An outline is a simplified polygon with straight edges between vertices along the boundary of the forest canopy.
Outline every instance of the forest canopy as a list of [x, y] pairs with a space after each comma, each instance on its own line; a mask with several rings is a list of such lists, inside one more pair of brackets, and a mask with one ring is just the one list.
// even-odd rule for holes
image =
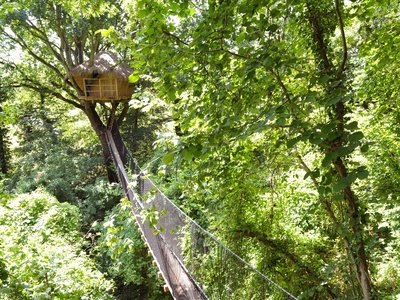
[[[400, 69], [398, 56], [400, 25], [399, 5], [390, 1], [357, 0], [351, 1], [166, 0], [52, 1], [0, 1], [0, 175], [0, 227], [0, 299], [170, 299], [162, 289], [144, 245], [120, 189], [105, 135], [110, 130], [120, 150], [124, 142], [154, 181], [162, 185], [165, 193], [190, 216], [258, 270], [301, 299], [398, 299], [400, 295], [400, 127], [398, 73]], [[84, 62], [91, 62], [103, 51], [114, 52], [120, 63], [129, 64], [133, 71], [129, 78], [134, 93], [129, 101], [99, 102], [82, 100], [83, 92], [70, 71]], [[197, 273], [210, 286], [219, 270], [206, 264], [214, 259], [212, 251], [206, 251]], [[249, 280], [242, 297], [256, 300], [260, 288]], [[270, 299], [283, 299], [282, 293], [269, 294]]]

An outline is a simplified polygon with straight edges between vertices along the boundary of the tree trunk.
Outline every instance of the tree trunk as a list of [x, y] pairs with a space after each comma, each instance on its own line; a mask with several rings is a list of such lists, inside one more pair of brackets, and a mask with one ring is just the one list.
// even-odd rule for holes
[[112, 135], [123, 163], [127, 163], [127, 151], [123, 142], [123, 140], [119, 130], [119, 126], [128, 111], [124, 108], [119, 117], [118, 120], [115, 120], [115, 110], [111, 115], [106, 125], [103, 123], [95, 109], [95, 104], [85, 103], [85, 112], [88, 118], [100, 141], [102, 147], [104, 160], [107, 171], [108, 178], [109, 182], [118, 182], [118, 177], [115, 171], [112, 156], [108, 144], [106, 134], [106, 130], [111, 130]]
[[[319, 69], [321, 75], [326, 75], [330, 78], [340, 82], [340, 84], [332, 87], [329, 82], [326, 88], [326, 92], [327, 96], [331, 95], [342, 96], [346, 94], [344, 72], [347, 61], [347, 46], [342, 16], [341, 14], [339, 1], [335, 0], [335, 8], [338, 22], [341, 32], [343, 47], [343, 56], [339, 67], [335, 71], [334, 64], [329, 58], [335, 56], [329, 52], [328, 40], [332, 33], [326, 31], [332, 30], [325, 25], [324, 14], [320, 11], [321, 7], [316, 4], [307, 3], [308, 16], [308, 20], [311, 26], [313, 42], [314, 42], [314, 51], [319, 60]], [[355, 272], [363, 298], [367, 300], [375, 299], [372, 293], [372, 285], [370, 277], [364, 241], [363, 242], [364, 229], [361, 220], [358, 199], [349, 185], [343, 189], [346, 217], [349, 224], [349, 233], [342, 233], [338, 232], [339, 236], [343, 239], [351, 256]], [[345, 127], [344, 129], [346, 109], [344, 102], [342, 100], [327, 109], [333, 113], [328, 113], [330, 116], [330, 122], [336, 124], [336, 130], [339, 134], [339, 137], [332, 141], [328, 142], [329, 148], [324, 150], [328, 153], [333, 153], [344, 146]], [[348, 177], [348, 171], [342, 157], [337, 157], [332, 163], [338, 180]]]
[[85, 103], [85, 112], [87, 116], [101, 143], [104, 160], [107, 172], [108, 179], [110, 183], [118, 182], [118, 177], [115, 171], [112, 158], [109, 147], [107, 142], [106, 133], [107, 127], [103, 123], [97, 113], [95, 109], [95, 104]]
[[[2, 126], [0, 126], [0, 173], [7, 174], [9, 168], [8, 163], [8, 148], [6, 138], [7, 129]], [[7, 95], [5, 91], [1, 89], [0, 93], [0, 113], [4, 112], [2, 106], [1, 102], [2, 102], [7, 99]]]
[[0, 127], [0, 172], [7, 175], [8, 169], [7, 149], [5, 134], [6, 133], [4, 128]]
[[107, 176], [110, 183], [118, 182], [118, 177], [116, 172], [115, 171], [114, 165], [112, 157], [110, 150], [108, 146], [106, 135], [106, 130], [105, 128], [99, 133], [96, 132], [100, 140], [103, 152], [104, 161], [106, 168], [107, 172]]
[[119, 130], [119, 126], [117, 122], [114, 122], [112, 127], [111, 130], [112, 135], [117, 148], [122, 161], [124, 164], [126, 163], [128, 159], [128, 155], [127, 150], [125, 146], [121, 135]]
[[[363, 227], [360, 216], [358, 199], [352, 190], [350, 186], [349, 186], [344, 189], [344, 195], [346, 202], [347, 211], [351, 228], [352, 237], [349, 241], [353, 241], [352, 244], [348, 245], [349, 251], [353, 259], [353, 263], [355, 266], [356, 275], [363, 295], [363, 299], [368, 300], [374, 299], [372, 292], [372, 284], [369, 272], [368, 264], [363, 237]], [[335, 168], [340, 178], [344, 178], [348, 176], [346, 167], [339, 156], [334, 162]]]

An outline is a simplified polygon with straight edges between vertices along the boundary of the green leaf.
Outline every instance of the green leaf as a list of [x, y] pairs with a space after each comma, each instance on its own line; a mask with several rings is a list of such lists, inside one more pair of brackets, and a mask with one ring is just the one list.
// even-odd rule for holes
[[198, 97], [200, 97], [202, 93], [202, 91], [198, 89], [197, 89], [193, 92], [193, 96]]
[[196, 9], [194, 8], [190, 8], [189, 11], [188, 10], [190, 16], [192, 16], [196, 13]]
[[336, 124], [332, 123], [328, 123], [330, 124], [326, 124], [321, 127], [321, 132], [323, 135], [327, 135], [328, 134], [336, 129]]
[[167, 153], [164, 157], [163, 160], [163, 161], [165, 164], [170, 165], [172, 162], [175, 156], [176, 155], [172, 152]]
[[286, 144], [289, 149], [292, 148], [293, 148], [293, 146], [299, 142], [299, 138], [297, 137], [289, 140], [288, 140]]
[[109, 29], [100, 29], [95, 32], [95, 34], [96, 34], [100, 33], [102, 37], [109, 37], [114, 31], [115, 30], [111, 27], [107, 28]]
[[367, 178], [369, 176], [369, 172], [367, 170], [365, 166], [360, 166], [362, 167], [357, 168], [355, 172], [356, 177], [362, 180]]
[[346, 180], [342, 179], [338, 181], [333, 187], [333, 192], [337, 193], [341, 191], [347, 187], [348, 186], [348, 182], [347, 184]]
[[273, 66], [274, 62], [273, 58], [269, 56], [263, 60], [263, 65], [267, 67], [269, 67]]
[[325, 74], [321, 76], [318, 80], [321, 84], [326, 84], [330, 79], [331, 78], [327, 75]]
[[343, 190], [347, 187], [351, 185], [357, 178], [357, 175], [354, 173], [350, 173], [345, 177], [339, 180], [333, 187], [333, 191], [335, 192], [339, 192]]
[[357, 173], [357, 177], [360, 179], [365, 179], [369, 176], [369, 172], [367, 170], [363, 170], [363, 171]]
[[313, 145], [318, 145], [322, 144], [324, 140], [322, 135], [320, 134], [314, 133], [310, 135], [309, 139], [310, 143], [315, 144]]
[[365, 153], [368, 152], [369, 148], [369, 144], [364, 144], [364, 145], [360, 147], [360, 149], [361, 153]]
[[328, 167], [332, 161], [333, 159], [337, 157], [337, 153], [335, 150], [334, 152], [330, 152], [326, 154], [321, 164], [323, 168], [324, 167]]
[[284, 117], [279, 117], [276, 122], [277, 125], [280, 126], [284, 126], [286, 123], [286, 118]]
[[146, 17], [149, 13], [150, 12], [146, 9], [144, 9], [139, 11], [138, 10], [137, 16], [138, 18], [142, 18]]
[[326, 195], [331, 193], [332, 191], [330, 187], [322, 185], [321, 184], [318, 188], [318, 193], [321, 195]]
[[276, 17], [280, 15], [281, 13], [281, 11], [279, 9], [275, 8], [271, 10], [270, 13], [271, 17]]
[[247, 36], [247, 33], [246, 32], [242, 32], [237, 36], [236, 41], [237, 43], [241, 43]]
[[326, 105], [333, 105], [341, 101], [342, 99], [343, 98], [339, 95], [331, 97], [327, 99], [326, 100]]
[[351, 154], [357, 146], [356, 144], [351, 144], [348, 146], [339, 148], [337, 151], [338, 156], [345, 156]]
[[172, 89], [171, 89], [167, 91], [167, 95], [169, 100], [174, 101], [176, 100], [176, 91]]
[[183, 158], [187, 161], [191, 161], [194, 155], [193, 154], [190, 150], [189, 152], [189, 149], [184, 149], [182, 152], [182, 154]]
[[354, 122], [351, 122], [345, 125], [345, 128], [351, 131], [354, 130], [356, 130], [358, 127], [358, 122], [356, 121], [352, 121]]
[[276, 24], [271, 24], [267, 29], [268, 31], [273, 32], [277, 31], [279, 28], [280, 27]]
[[352, 133], [348, 136], [348, 140], [351, 142], [357, 142], [363, 138], [364, 136], [364, 134], [360, 131]]
[[297, 74], [296, 73], [295, 79], [304, 78], [308, 77], [309, 75], [309, 74], [305, 72], [301, 72]]
[[130, 83], [135, 83], [139, 81], [140, 77], [139, 75], [135, 74], [131, 74], [128, 79]]

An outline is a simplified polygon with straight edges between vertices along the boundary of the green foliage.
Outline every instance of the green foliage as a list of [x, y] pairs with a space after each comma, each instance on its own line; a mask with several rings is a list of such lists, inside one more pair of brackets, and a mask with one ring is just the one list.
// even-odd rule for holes
[[114, 284], [105, 278], [103, 274], [99, 271], [91, 260], [82, 250], [83, 241], [79, 234], [80, 222], [80, 216], [78, 208], [66, 203], [59, 203], [53, 196], [39, 190], [29, 194], [25, 194], [2, 201], [0, 220], [1, 231], [0, 254], [2, 281], [1, 294], [3, 299], [113, 299], [111, 292]]
[[[7, 174], [9, 170], [10, 153], [9, 152], [9, 140], [7, 134], [8, 131], [7, 124], [10, 120], [10, 116], [4, 109], [4, 104], [9, 97], [12, 89], [6, 86], [2, 86], [8, 84], [7, 79], [2, 76], [1, 77], [2, 84], [0, 86], [0, 173]], [[4, 72], [3, 67], [1, 70], [2, 74]]]
[[151, 88], [146, 89], [146, 86], [152, 85], [149, 76], [145, 76], [143, 82], [141, 82], [137, 92], [133, 96], [133, 100], [130, 101], [130, 110], [126, 117], [125, 121], [121, 126], [121, 133], [124, 139], [126, 145], [136, 159], [142, 164], [151, 159], [153, 146], [160, 131], [164, 131], [170, 119], [168, 109], [169, 109], [165, 102], [160, 99]]
[[[395, 299], [400, 293], [397, 287], [399, 280], [399, 269], [395, 261], [398, 261], [399, 254], [398, 250], [400, 224], [399, 213], [399, 163], [397, 158], [400, 153], [398, 153], [398, 130], [394, 120], [383, 119], [379, 118], [381, 106], [377, 106], [369, 109], [375, 113], [364, 113], [361, 124], [360, 125], [365, 128], [366, 136], [370, 143], [369, 149], [364, 154], [370, 174], [367, 182], [363, 182], [359, 184], [359, 188], [360, 192], [364, 198], [368, 199], [368, 211], [366, 216], [369, 225], [368, 232], [367, 243], [371, 252], [371, 262], [374, 266], [374, 274], [377, 281], [381, 287], [381, 296], [392, 295], [391, 297], [387, 296], [388, 299]], [[389, 122], [394, 122], [392, 127]]]
[[[395, 57], [388, 57], [394, 63], [378, 70], [373, 63], [367, 69], [358, 51], [364, 47], [373, 62], [378, 52], [382, 62], [391, 53], [388, 35], [394, 38], [397, 26], [397, 6], [388, 4], [373, 13], [373, 1], [366, 1], [367, 5], [325, 1], [294, 2], [280, 1], [262, 4], [258, 1], [219, 2], [157, 1], [145, 0], [127, 6], [141, 25], [132, 44], [137, 76], [149, 74], [157, 78], [155, 84], [160, 96], [172, 105], [177, 136], [169, 136], [169, 141], [157, 142], [164, 150], [162, 172], [185, 207], [201, 207], [207, 219], [204, 223], [235, 248], [249, 241], [241, 255], [249, 254], [258, 265], [257, 253], [273, 249], [276, 253], [267, 264], [272, 267], [264, 271], [273, 276], [278, 268], [286, 277], [276, 279], [283, 285], [287, 284], [302, 298], [370, 298], [373, 290], [369, 277], [377, 281], [375, 266], [368, 269], [367, 260], [382, 254], [375, 247], [373, 236], [380, 226], [378, 207], [371, 204], [376, 195], [367, 192], [370, 178], [379, 177], [381, 167], [368, 154], [374, 143], [362, 121], [363, 98], [373, 94], [384, 104], [384, 94], [392, 95], [391, 110], [395, 107], [394, 79], [398, 70]], [[367, 32], [365, 40], [359, 38], [351, 26], [359, 24], [378, 27], [372, 36], [385, 43], [382, 49], [373, 49]], [[375, 87], [374, 80], [385, 84], [375, 92], [367, 93]], [[382, 124], [394, 124], [381, 115]], [[378, 16], [383, 12], [391, 12], [387, 18]], [[390, 82], [384, 74], [392, 69]], [[361, 82], [366, 84], [364, 91], [359, 90]], [[365, 273], [364, 282], [357, 272]], [[393, 167], [386, 174], [397, 173]], [[368, 72], [380, 75], [368, 77]], [[398, 114], [393, 112], [390, 119]]]
[[[105, 211], [114, 205], [119, 193], [115, 186], [106, 183], [93, 132], [79, 113], [55, 102], [53, 98], [69, 97], [76, 106], [74, 90], [64, 83], [64, 70], [74, 65], [63, 56], [84, 49], [89, 56], [98, 50], [101, 32], [106, 49], [112, 44], [126, 57], [132, 56], [135, 70], [129, 80], [138, 86], [121, 133], [141, 163], [151, 160], [153, 143], [159, 130], [164, 130], [155, 144], [158, 148], [149, 166], [167, 186], [167, 192], [192, 216], [265, 274], [303, 299], [322, 299], [397, 298], [399, 293], [399, 155], [400, 120], [397, 83], [400, 69], [397, 51], [399, 41], [398, 3], [370, 0], [350, 2], [334, 1], [208, 1], [138, 0], [134, 1], [81, 1], [77, 3], [58, 1], [59, 6], [35, 1], [1, 5], [0, 12], [1, 32], [5, 49], [11, 50], [18, 41], [31, 57], [16, 65], [6, 62], [15, 80], [40, 92], [40, 99], [34, 94], [17, 94], [14, 106], [5, 104], [6, 118], [1, 114], [0, 119], [13, 124], [10, 136], [17, 137], [20, 147], [12, 147], [15, 180], [6, 184], [19, 191], [28, 192], [43, 186], [60, 200], [79, 205], [86, 229], [94, 219], [101, 219], [94, 229], [99, 231], [95, 252], [99, 262], [108, 273], [122, 283], [149, 288], [137, 297], [160, 297], [144, 248], [127, 207], [122, 204], [116, 207], [102, 220]], [[198, 261], [190, 254], [191, 245], [187, 245], [188, 262], [197, 265], [197, 274], [215, 299], [232, 297], [239, 299], [279, 297], [279, 293], [268, 294], [252, 276], [228, 278], [229, 270], [239, 275], [241, 269], [229, 260], [221, 266], [221, 250], [205, 250]], [[79, 237], [67, 233], [78, 228], [63, 223], [64, 218], [78, 219], [68, 204], [53, 209], [39, 202], [28, 205], [24, 219], [28, 225], [49, 233], [40, 237], [45, 240], [56, 235], [78, 244]], [[0, 280], [11, 283], [12, 273], [4, 254], [0, 251]], [[54, 56], [53, 37], [63, 39], [59, 49], [63, 55]], [[157, 213], [150, 209], [145, 217], [154, 224], [157, 220]], [[26, 266], [20, 276], [33, 271]], [[48, 214], [34, 213], [48, 209]], [[75, 42], [83, 37], [84, 45]], [[90, 235], [96, 241], [96, 231]]]
[[[117, 185], [108, 183], [104, 177], [105, 171], [102, 158], [98, 156], [100, 149], [89, 124], [77, 110], [70, 110], [64, 105], [57, 105], [52, 101], [47, 99], [44, 103], [32, 102], [32, 98], [28, 98], [29, 94], [20, 93], [21, 98], [11, 101], [15, 109], [15, 119], [13, 123], [13, 135], [18, 138], [18, 146], [14, 145], [12, 153], [16, 167], [13, 176], [12, 180], [9, 184], [11, 188], [21, 193], [33, 191], [40, 187], [44, 188], [62, 202], [68, 202], [80, 207], [83, 217], [83, 226], [89, 229], [91, 223], [104, 215], [105, 210], [109, 209], [119, 200], [120, 192]], [[59, 117], [59, 113], [63, 111], [71, 116]]]
[[[21, 97], [14, 100], [15, 116], [12, 130], [19, 143], [12, 148], [15, 168], [12, 180], [6, 180], [7, 186], [21, 193], [26, 193], [41, 188], [56, 196], [58, 201], [62, 201], [56, 208], [47, 206], [41, 202], [25, 202], [26, 215], [20, 217], [28, 224], [36, 224], [38, 230], [46, 232], [44, 239], [51, 239], [55, 234], [68, 241], [83, 246], [79, 233], [86, 234], [95, 219], [102, 224], [94, 229], [100, 232], [91, 230], [84, 248], [91, 252], [94, 247], [98, 250], [96, 264], [82, 251], [76, 251], [76, 258], [79, 262], [69, 274], [71, 285], [80, 285], [80, 278], [70, 273], [84, 272], [78, 268], [99, 268], [117, 283], [114, 294], [121, 297], [125, 293], [132, 293], [143, 299], [160, 299], [168, 296], [161, 292], [160, 283], [156, 278], [154, 269], [147, 255], [147, 250], [143, 244], [127, 207], [117, 206], [111, 211], [121, 194], [118, 184], [111, 184], [104, 178], [105, 172], [102, 160], [97, 154], [100, 149], [88, 123], [77, 110], [71, 110], [48, 99], [43, 103], [31, 101], [24, 92]], [[58, 255], [57, 263], [45, 265], [50, 275], [58, 277]], [[114, 217], [120, 222], [119, 229], [127, 227], [127, 231], [113, 231], [110, 219]], [[21, 278], [30, 274], [32, 267], [20, 270]], [[36, 212], [45, 209], [49, 212], [37, 220]], [[32, 289], [40, 289], [39, 282], [31, 282]], [[105, 239], [110, 238], [114, 241], [120, 239], [118, 246]], [[75, 215], [70, 215], [72, 203], [74, 208]], [[74, 294], [68, 299], [81, 299]], [[102, 298], [93, 292], [93, 299]], [[103, 221], [106, 211], [110, 217]], [[9, 259], [17, 263], [16, 256]], [[47, 245], [49, 251], [56, 251], [51, 247]], [[58, 116], [62, 111], [66, 116]], [[100, 240], [94, 244], [98, 235]], [[7, 275], [6, 270], [0, 274]], [[20, 247], [17, 241], [15, 247]]]
[[[71, 203], [79, 207], [83, 222], [79, 230], [84, 234], [94, 220], [102, 221], [106, 211], [114, 207], [120, 196], [120, 190], [116, 184], [109, 184], [105, 178], [106, 170], [109, 181], [116, 180], [116, 176], [113, 172], [104, 139], [105, 123], [103, 118], [109, 116], [111, 109], [108, 105], [86, 105], [77, 98], [81, 91], [73, 81], [69, 70], [103, 50], [121, 48], [117, 46], [113, 47], [109, 40], [102, 39], [100, 33], [112, 37], [113, 32], [118, 32], [122, 37], [127, 19], [119, 1], [82, 1], [75, 3], [68, 1], [49, 2], [45, 1], [18, 1], [11, 4], [0, 5], [0, 41], [3, 49], [0, 55], [0, 65], [8, 70], [1, 75], [7, 76], [7, 80], [2, 80], [1, 85], [8, 84], [18, 89], [7, 104], [11, 128], [13, 164], [12, 177], [7, 180], [7, 188], [24, 194], [40, 188], [52, 193], [63, 205], [55, 212], [61, 219], [54, 218], [52, 227], [63, 230], [64, 218], [72, 217], [62, 206], [68, 207]], [[140, 117], [138, 108], [131, 109], [131, 117], [126, 124], [123, 134], [133, 141], [130, 145], [143, 161], [148, 155], [146, 149], [150, 147], [155, 137], [154, 130], [158, 128], [160, 122], [150, 117], [143, 118], [143, 112], [149, 111], [149, 105], [143, 105]], [[124, 276], [128, 278], [126, 282], [148, 291], [141, 294], [160, 299], [153, 290], [152, 281], [139, 283], [130, 267], [109, 273], [119, 282], [116, 294], [120, 294]], [[50, 298], [64, 297], [70, 299], [85, 298], [77, 295], [61, 296], [54, 294]], [[58, 264], [48, 266], [48, 273], [57, 273]], [[31, 270], [21, 269], [21, 277], [28, 277]], [[76, 258], [86, 260], [84, 253], [76, 252]], [[141, 276], [147, 277], [147, 269], [141, 268]], [[40, 283], [32, 283], [32, 289], [40, 289]], [[102, 295], [94, 293], [90, 297], [101, 299]], [[71, 284], [80, 284], [71, 275]], [[50, 229], [46, 229], [50, 235], [57, 234]], [[146, 94], [142, 93], [137, 99], [146, 98]], [[83, 263], [75, 270], [80, 273], [79, 267], [86, 267]], [[117, 116], [122, 109], [122, 104], [118, 107]], [[111, 263], [102, 261], [102, 267]], [[101, 149], [98, 138], [103, 139]], [[127, 58], [127, 52], [119, 56]], [[104, 158], [108, 166], [104, 169]], [[131, 32], [126, 32], [127, 36], [131, 37]], [[38, 300], [45, 295], [37, 295]], [[1, 113], [1, 122], [5, 119]], [[103, 149], [103, 158], [99, 156]], [[89, 250], [93, 245], [87, 244]], [[86, 120], [87, 116], [91, 123]]]

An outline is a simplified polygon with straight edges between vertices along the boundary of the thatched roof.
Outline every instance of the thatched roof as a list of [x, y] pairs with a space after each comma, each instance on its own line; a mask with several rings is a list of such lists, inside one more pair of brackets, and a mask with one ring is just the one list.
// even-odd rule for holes
[[129, 76], [133, 71], [128, 64], [124, 63], [119, 63], [116, 54], [106, 51], [99, 53], [95, 55], [92, 66], [89, 61], [87, 61], [75, 67], [70, 71], [72, 76], [88, 77], [90, 78], [96, 75], [102, 75], [108, 73], [112, 74], [118, 78], [123, 80], [127, 80]]

